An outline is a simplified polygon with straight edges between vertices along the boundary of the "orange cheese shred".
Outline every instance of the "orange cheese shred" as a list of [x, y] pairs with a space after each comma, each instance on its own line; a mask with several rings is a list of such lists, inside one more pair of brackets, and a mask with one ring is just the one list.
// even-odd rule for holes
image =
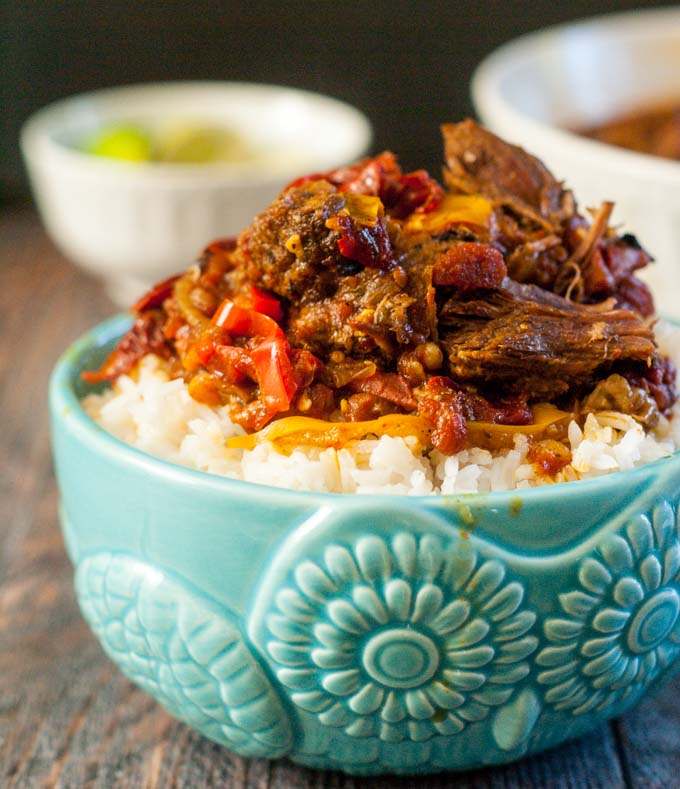
[[487, 227], [491, 221], [492, 213], [492, 203], [480, 195], [469, 195], [445, 194], [438, 206], [432, 211], [423, 213], [413, 212], [404, 222], [403, 227], [406, 232], [413, 233], [425, 232], [430, 235], [436, 234], [456, 225], [465, 225], [472, 228], [477, 227]]
[[[355, 422], [333, 422], [302, 416], [285, 417], [277, 420], [256, 433], [233, 437], [227, 440], [227, 447], [231, 449], [252, 449], [261, 442], [271, 442], [275, 449], [287, 455], [300, 446], [340, 449], [351, 442], [366, 438], [387, 435], [394, 437], [412, 437], [416, 439], [415, 450], [431, 447], [430, 439], [432, 425], [425, 417], [411, 414], [390, 414], [374, 420]], [[534, 423], [526, 425], [505, 425], [472, 421], [467, 423], [469, 437], [473, 445], [486, 447], [490, 443], [496, 446], [512, 445], [513, 435], [524, 434], [537, 437], [543, 435], [547, 428], [570, 417], [569, 413], [560, 410], [549, 404], [538, 404], [532, 408]]]

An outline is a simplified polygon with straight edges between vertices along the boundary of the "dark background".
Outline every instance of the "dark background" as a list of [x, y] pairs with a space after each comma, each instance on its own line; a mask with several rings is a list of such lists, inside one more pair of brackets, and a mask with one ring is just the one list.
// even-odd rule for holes
[[59, 97], [99, 87], [142, 81], [204, 78], [278, 83], [327, 93], [356, 105], [368, 115], [375, 127], [374, 150], [394, 149], [407, 169], [425, 166], [438, 175], [440, 159], [439, 122], [458, 120], [472, 112], [468, 91], [469, 78], [479, 60], [498, 45], [522, 33], [552, 24], [607, 12], [666, 5], [674, 3], [615, 0], [554, 1], [424, 0], [365, 0], [349, 2], [287, 0], [283, 2], [164, 2], [44, 0], [0, 0], [0, 198], [22, 197], [27, 189], [16, 141], [20, 125], [33, 110]]

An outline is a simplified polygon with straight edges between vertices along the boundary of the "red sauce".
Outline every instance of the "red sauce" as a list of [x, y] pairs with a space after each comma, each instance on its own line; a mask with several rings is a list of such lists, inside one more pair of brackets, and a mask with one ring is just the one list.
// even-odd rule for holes
[[674, 101], [626, 113], [593, 128], [581, 130], [582, 134], [605, 143], [629, 149], [637, 152], [650, 154], [674, 160], [680, 160], [680, 101]]

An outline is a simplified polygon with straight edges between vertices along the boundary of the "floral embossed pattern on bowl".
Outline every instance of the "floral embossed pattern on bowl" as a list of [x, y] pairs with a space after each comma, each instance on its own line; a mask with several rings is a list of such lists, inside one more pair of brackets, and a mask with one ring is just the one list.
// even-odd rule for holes
[[159, 461], [117, 441], [88, 419], [78, 404], [80, 369], [102, 355], [124, 324], [117, 318], [86, 335], [60, 360], [51, 382], [53, 441], [67, 547], [76, 567], [76, 588], [82, 611], [105, 650], [121, 669], [176, 716], [212, 739], [246, 756], [289, 757], [305, 764], [360, 773], [423, 772], [506, 762], [577, 736], [629, 707], [671, 670], [680, 651], [680, 456], [602, 478], [518, 492], [457, 497], [399, 498], [300, 493], [227, 480]]

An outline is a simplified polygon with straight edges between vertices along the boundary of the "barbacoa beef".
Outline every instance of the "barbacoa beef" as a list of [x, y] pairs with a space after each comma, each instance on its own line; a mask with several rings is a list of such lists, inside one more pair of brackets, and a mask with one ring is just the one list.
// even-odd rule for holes
[[573, 197], [539, 160], [519, 147], [507, 143], [470, 120], [443, 126], [448, 187], [454, 191], [482, 194], [494, 203], [494, 232], [492, 240], [504, 252], [509, 275], [517, 281], [532, 283], [563, 295], [569, 293], [571, 300], [591, 304], [614, 296], [618, 307], [631, 308], [647, 317], [653, 314], [653, 301], [647, 285], [635, 276], [636, 271], [648, 265], [650, 257], [630, 234], [619, 236], [607, 224], [614, 204], [606, 202], [594, 213], [592, 223], [579, 214]]
[[445, 149], [445, 159], [448, 169], [447, 180], [450, 186], [469, 194], [477, 193], [515, 209], [520, 214], [525, 214], [539, 221], [543, 220], [553, 224], [561, 219], [565, 210], [572, 205], [571, 196], [540, 161], [519, 147], [507, 143], [469, 119], [457, 124], [446, 124], [442, 126]]
[[606, 375], [617, 362], [636, 362], [645, 367], [651, 363], [656, 354], [651, 327], [633, 311], [616, 309], [599, 309], [577, 304], [532, 285], [521, 285], [507, 278], [503, 286], [493, 292], [465, 297], [458, 293], [447, 300], [440, 311], [441, 342], [446, 351], [451, 376], [457, 380], [494, 388], [508, 394], [530, 393], [531, 399], [550, 400], [592, 383]]
[[301, 414], [327, 419], [366, 420], [393, 413], [418, 413], [433, 424], [432, 443], [449, 453], [465, 445], [467, 421], [525, 424], [531, 417], [529, 403], [555, 401], [566, 409], [608, 405], [627, 410], [648, 426], [676, 402], [675, 368], [656, 351], [650, 321], [652, 298], [635, 275], [650, 259], [631, 236], [621, 236], [608, 225], [612, 206], [607, 202], [589, 219], [578, 214], [571, 193], [534, 157], [469, 121], [444, 127], [448, 193], [423, 170], [405, 174], [389, 152], [338, 170], [305, 176], [289, 185], [237, 240], [210, 244], [199, 265], [177, 279], [162, 284], [137, 304], [138, 322], [93, 380], [114, 379], [150, 350], [165, 355], [198, 401], [227, 406], [233, 419], [252, 432], [280, 416]]
[[283, 192], [279, 198], [254, 220], [251, 226], [241, 234], [237, 252], [250, 279], [258, 285], [288, 300], [304, 303], [319, 300], [336, 292], [343, 259], [338, 248], [338, 235], [326, 226], [328, 219], [342, 209], [343, 198], [330, 183], [322, 180], [310, 182]]

